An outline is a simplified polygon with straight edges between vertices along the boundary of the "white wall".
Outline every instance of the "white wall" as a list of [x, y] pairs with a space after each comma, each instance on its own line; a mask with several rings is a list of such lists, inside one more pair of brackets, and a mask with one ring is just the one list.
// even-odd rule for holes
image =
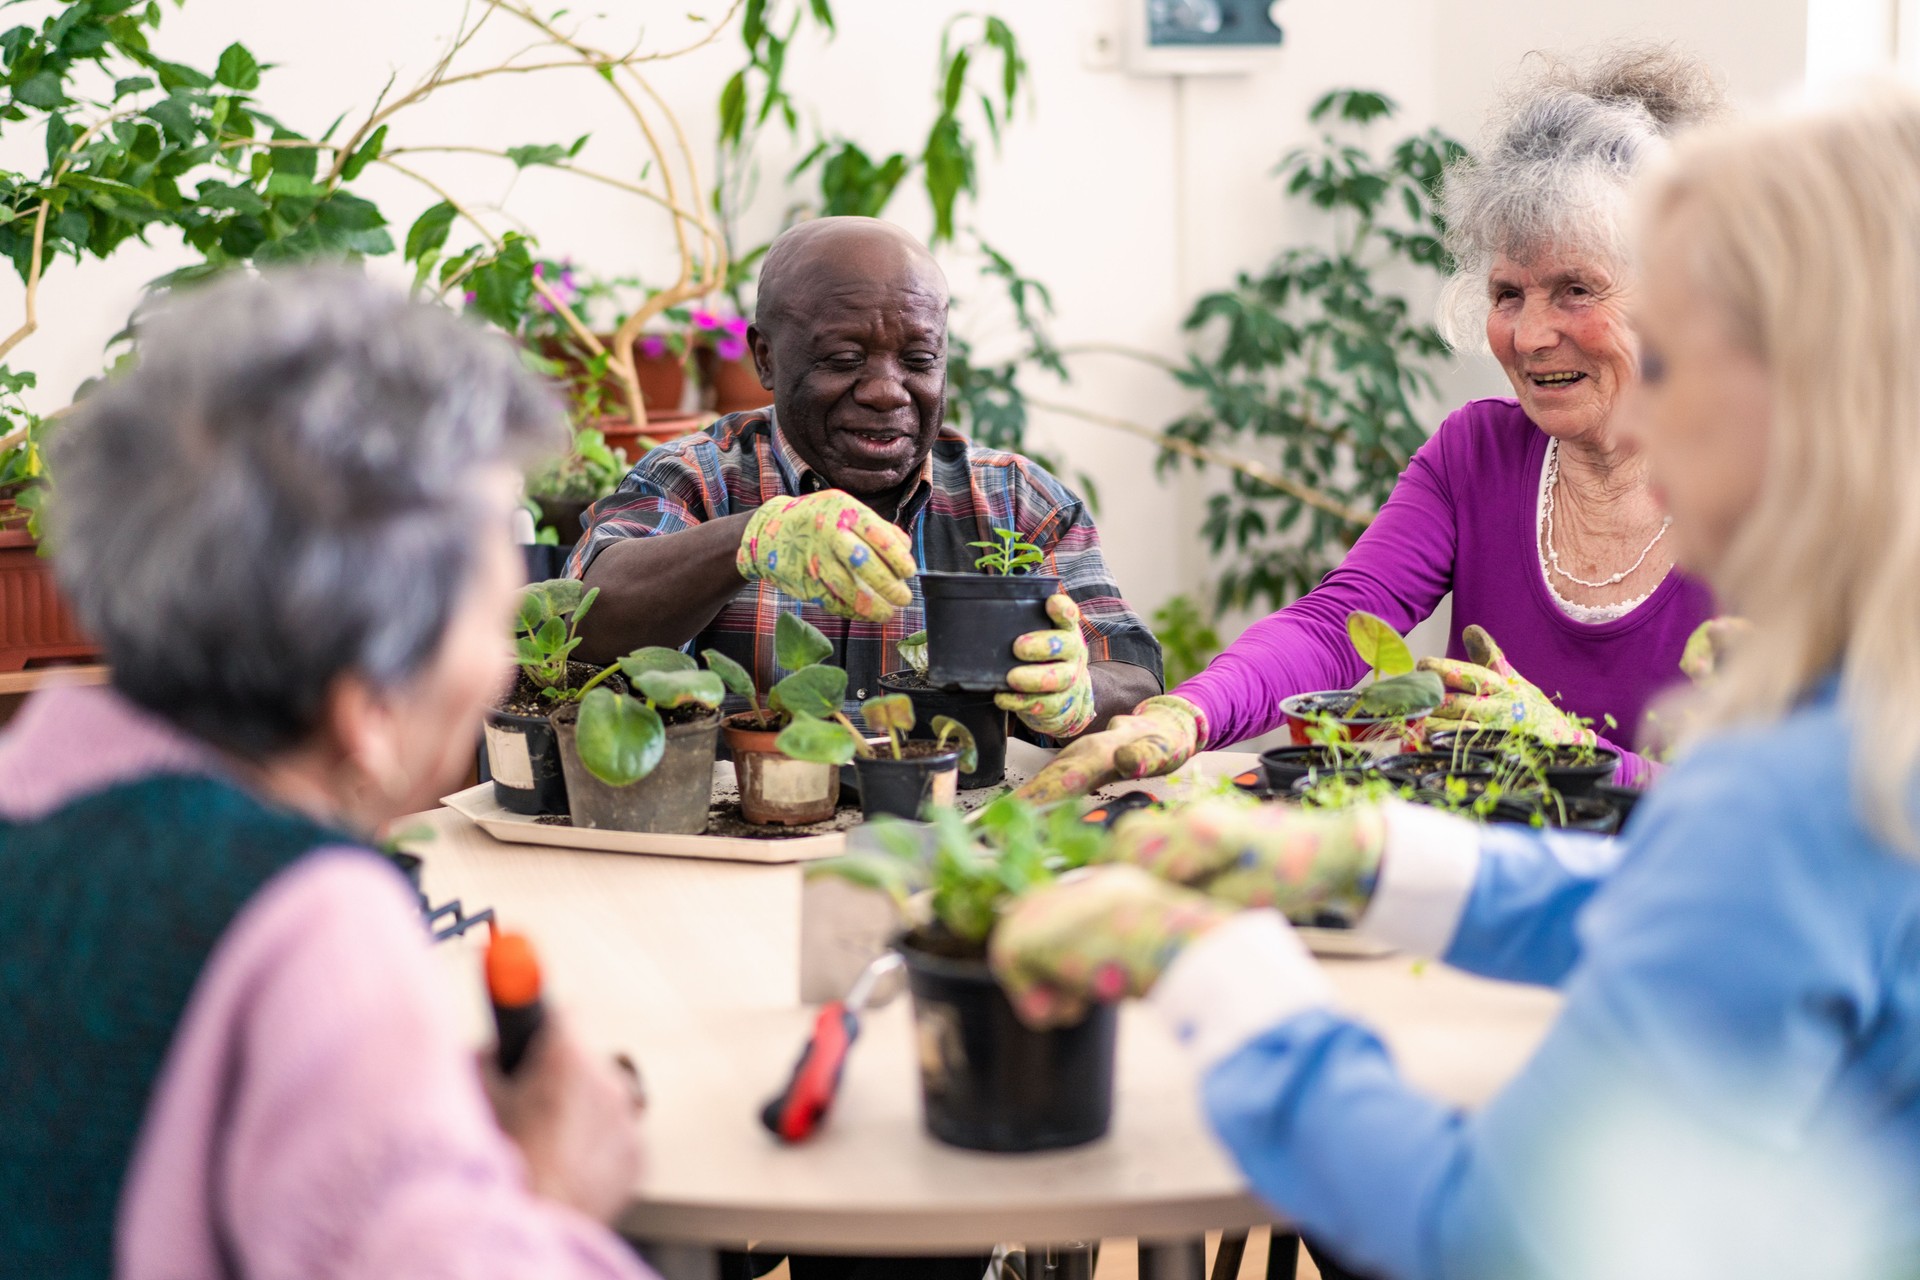
[[[1792, 84], [1806, 63], [1807, 0], [1626, 0], [1578, 5], [1515, 0], [1284, 0], [1285, 45], [1262, 73], [1222, 78], [1155, 79], [1087, 66], [1090, 31], [1112, 26], [1115, 0], [1028, 0], [993, 6], [1014, 24], [1031, 61], [1035, 112], [1013, 124], [1002, 155], [982, 165], [983, 197], [968, 219], [1055, 294], [1059, 341], [1177, 351], [1180, 320], [1194, 296], [1266, 261], [1281, 244], [1316, 234], [1315, 221], [1287, 203], [1268, 171], [1289, 148], [1307, 139], [1303, 116], [1312, 99], [1336, 85], [1381, 88], [1401, 102], [1402, 118], [1380, 128], [1381, 141], [1433, 122], [1471, 136], [1493, 95], [1529, 48], [1567, 48], [1625, 35], [1681, 39], [1723, 66], [1740, 96], [1762, 99]], [[342, 110], [363, 109], [391, 72], [408, 84], [457, 17], [460, 0], [331, 0], [327, 5], [194, 0], [168, 11], [157, 43], [172, 55], [209, 66], [227, 42], [239, 38], [270, 63], [262, 98], [298, 128], [316, 132]], [[840, 39], [795, 54], [794, 89], [819, 105], [824, 122], [880, 146], [911, 146], [929, 119], [935, 49], [942, 23], [979, 0], [835, 0]], [[1094, 475], [1106, 500], [1102, 527], [1122, 588], [1146, 609], [1212, 575], [1197, 536], [1202, 486], [1191, 479], [1164, 486], [1151, 475], [1152, 448], [1094, 425], [1043, 412], [1035, 435]], [[421, 157], [420, 167], [523, 218], [553, 255], [569, 254], [607, 273], [661, 274], [664, 224], [641, 207], [561, 175], [535, 171], [513, 179], [470, 157]], [[595, 133], [586, 158], [606, 170], [635, 163], [638, 153], [593, 77], [493, 80], [427, 105], [393, 140], [506, 146]], [[18, 350], [15, 365], [40, 370], [49, 407], [98, 367], [101, 343], [120, 326], [141, 282], [180, 261], [178, 246], [161, 243], [102, 264], [55, 266], [42, 296], [43, 331]], [[1090, 353], [1076, 358], [1070, 388], [1033, 387], [1091, 410], [1157, 426], [1177, 417], [1183, 401], [1165, 376], [1132, 360]], [[697, 56], [661, 66], [658, 85], [686, 123], [704, 164], [711, 153], [714, 98], [737, 59], [732, 35]], [[389, 174], [372, 189], [398, 234], [432, 198]], [[1469, 361], [1448, 385], [1456, 397], [1499, 387], [1498, 374]], [[658, 6], [627, 3], [598, 29], [609, 43]], [[928, 229], [924, 200], [909, 195], [892, 212], [917, 232]], [[966, 326], [993, 328], [992, 313], [970, 316], [962, 264], [954, 264]], [[0, 289], [0, 318], [18, 307], [18, 284]], [[652, 33], [661, 46], [684, 38], [678, 21]], [[684, 7], [720, 12], [717, 0], [688, 0]], [[769, 230], [779, 210], [768, 205], [757, 230]], [[783, 169], [775, 146], [766, 169]]]

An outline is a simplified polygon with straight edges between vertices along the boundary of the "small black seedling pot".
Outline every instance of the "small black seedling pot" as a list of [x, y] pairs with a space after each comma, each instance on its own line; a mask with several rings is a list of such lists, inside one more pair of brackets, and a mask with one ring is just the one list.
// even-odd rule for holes
[[566, 814], [568, 810], [568, 799], [554, 729], [546, 716], [524, 716], [489, 707], [484, 714], [483, 729], [495, 797], [506, 811], [524, 815]]
[[1270, 791], [1281, 794], [1288, 792], [1296, 782], [1312, 772], [1324, 774], [1345, 767], [1357, 767], [1352, 763], [1356, 753], [1350, 750], [1338, 752], [1327, 746], [1315, 744], [1277, 747], [1261, 753], [1260, 759]]
[[1021, 1022], [983, 959], [956, 958], [924, 950], [910, 934], [894, 944], [905, 960], [919, 1044], [925, 1124], [934, 1138], [961, 1148], [1001, 1152], [1027, 1152], [1076, 1146], [1103, 1137], [1111, 1122], [1119, 1008], [1113, 1003], [1098, 1004], [1078, 1025], [1037, 1031]]
[[1045, 600], [1062, 590], [1059, 576], [1047, 574], [1006, 576], [974, 573], [922, 572], [917, 577], [923, 596], [928, 643], [927, 682], [938, 688], [985, 692], [1005, 690], [1005, 674], [1015, 664], [1013, 642], [1027, 632], [1058, 629], [1045, 607]]
[[1638, 803], [1645, 793], [1643, 788], [1619, 785], [1605, 781], [1594, 784], [1592, 795], [1613, 804], [1618, 814], [1617, 830], [1623, 830]]
[[1500, 755], [1510, 737], [1516, 736], [1503, 729], [1483, 727], [1468, 729], [1454, 729], [1436, 730], [1427, 734], [1425, 739], [1427, 751], [1449, 753], [1457, 750]]
[[1354, 783], [1362, 782], [1375, 775], [1370, 768], [1358, 767], [1317, 768], [1304, 773], [1290, 784], [1288, 790], [1294, 795], [1304, 795], [1317, 784], [1336, 778], [1342, 778]]
[[928, 808], [952, 805], [957, 790], [959, 751], [952, 749], [936, 750], [932, 742], [911, 740], [902, 745], [903, 759], [895, 760], [884, 746], [875, 757], [856, 757], [855, 763], [863, 817], [870, 819], [883, 815], [918, 821]]
[[1605, 747], [1594, 748], [1595, 757], [1592, 763], [1583, 764], [1559, 763], [1557, 758], [1573, 754], [1569, 749], [1540, 746], [1535, 750], [1535, 758], [1546, 761], [1541, 773], [1547, 785], [1565, 797], [1589, 795], [1596, 784], [1612, 777], [1620, 761], [1620, 753]]
[[1374, 763], [1375, 770], [1398, 784], [1417, 785], [1427, 774], [1461, 772], [1476, 775], [1490, 771], [1496, 762], [1496, 757], [1489, 753], [1466, 751], [1455, 752], [1428, 750], [1382, 757]]
[[1563, 796], [1564, 818], [1560, 806], [1547, 803], [1539, 805], [1515, 799], [1503, 799], [1495, 802], [1488, 820], [1497, 823], [1531, 826], [1535, 813], [1541, 815], [1547, 827], [1612, 835], [1617, 829], [1620, 814], [1614, 805], [1595, 796]]
[[977, 748], [977, 768], [960, 774], [957, 785], [964, 789], [998, 785], [1004, 778], [1008, 734], [1007, 713], [995, 705], [993, 693], [936, 689], [911, 669], [882, 675], [880, 682], [883, 691], [908, 695], [915, 709], [915, 725], [910, 737], [915, 740], [933, 740], [936, 735], [931, 723], [936, 716], [948, 716], [965, 726], [972, 734]]

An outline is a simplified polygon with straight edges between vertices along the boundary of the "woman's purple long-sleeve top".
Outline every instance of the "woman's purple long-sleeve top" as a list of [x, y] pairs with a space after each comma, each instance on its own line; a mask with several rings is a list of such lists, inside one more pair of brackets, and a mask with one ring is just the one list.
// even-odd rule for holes
[[1298, 693], [1351, 687], [1367, 670], [1350, 646], [1344, 620], [1355, 609], [1377, 614], [1403, 633], [1429, 616], [1450, 590], [1454, 596], [1448, 655], [1464, 658], [1463, 627], [1478, 623], [1496, 639], [1517, 670], [1574, 715], [1604, 726], [1609, 715], [1619, 728], [1610, 735], [1629, 744], [1637, 738], [1649, 700], [1680, 677], [1678, 665], [1687, 636], [1716, 610], [1707, 588], [1675, 570], [1646, 600], [1621, 619], [1595, 624], [1573, 620], [1553, 601], [1540, 568], [1537, 535], [1539, 482], [1548, 439], [1510, 398], [1472, 400], [1452, 414], [1414, 455], [1380, 514], [1344, 559], [1312, 592], [1250, 627], [1202, 673], [1173, 690], [1204, 712], [1208, 746], [1219, 748], [1268, 732], [1282, 723], [1281, 700]]

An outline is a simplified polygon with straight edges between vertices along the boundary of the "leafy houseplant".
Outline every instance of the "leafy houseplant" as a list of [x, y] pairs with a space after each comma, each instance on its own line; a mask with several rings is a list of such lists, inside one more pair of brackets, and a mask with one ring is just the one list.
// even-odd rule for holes
[[1361, 690], [1324, 691], [1295, 695], [1282, 701], [1281, 707], [1296, 742], [1325, 741], [1334, 736], [1343, 741], [1374, 741], [1397, 739], [1404, 745], [1413, 742], [1425, 717], [1442, 703], [1446, 690], [1437, 674], [1418, 671], [1406, 643], [1384, 620], [1360, 610], [1349, 614], [1346, 629], [1356, 653], [1369, 665], [1375, 677], [1374, 683]]
[[749, 823], [795, 825], [822, 821], [832, 816], [837, 806], [840, 788], [839, 763], [792, 756], [778, 747], [779, 735], [799, 719], [826, 720], [841, 712], [848, 677], [843, 669], [824, 665], [834, 649], [825, 635], [796, 614], [784, 613], [776, 620], [775, 661], [790, 673], [773, 686], [763, 709], [751, 674], [737, 662], [711, 649], [702, 656], [731, 693], [748, 700], [749, 710], [727, 717], [722, 728], [734, 762], [743, 814]]
[[937, 689], [926, 678], [928, 659], [927, 631], [923, 630], [906, 637], [896, 647], [908, 667], [881, 675], [880, 685], [884, 693], [909, 697], [914, 707], [916, 737], [931, 738], [936, 736], [931, 726], [947, 718], [958, 722], [968, 730], [977, 748], [972, 766], [963, 765], [957, 786], [967, 789], [998, 785], [1004, 778], [1008, 715], [996, 705], [994, 693]]
[[570, 657], [579, 644], [577, 629], [598, 595], [577, 580], [561, 578], [533, 584], [522, 595], [515, 622], [516, 674], [514, 686], [484, 714], [483, 730], [496, 799], [508, 811], [525, 814], [559, 814], [569, 809], [565, 777], [549, 713], [555, 703], [574, 701], [595, 684], [619, 678], [614, 668], [599, 671]]
[[584, 427], [575, 432], [570, 453], [532, 468], [527, 475], [524, 489], [540, 518], [539, 542], [570, 549], [581, 537], [583, 515], [593, 502], [613, 492], [629, 468], [624, 455], [610, 448], [600, 430]]
[[950, 808], [954, 802], [959, 772], [977, 767], [977, 747], [968, 728], [955, 719], [935, 717], [932, 741], [909, 739], [917, 721], [912, 700], [902, 695], [885, 695], [862, 702], [860, 710], [869, 730], [884, 734], [884, 748], [876, 748], [837, 707], [830, 718], [799, 716], [777, 737], [776, 746], [789, 757], [838, 766], [853, 762], [859, 778], [863, 813], [870, 818], [882, 815], [913, 819], [930, 810]]
[[959, 1147], [1000, 1151], [1042, 1150], [1077, 1145], [1102, 1136], [1110, 1122], [1117, 1006], [1102, 1002], [1077, 1026], [1035, 1032], [1020, 1022], [986, 965], [986, 943], [1002, 910], [1021, 895], [1094, 858], [1104, 842], [1100, 828], [1082, 821], [1073, 805], [1045, 813], [1010, 797], [995, 801], [970, 825], [953, 811], [934, 811], [930, 828], [878, 820], [866, 829], [869, 847], [817, 865], [809, 874], [835, 875], [881, 891], [893, 899], [907, 925], [895, 945], [906, 960], [917, 1025], [923, 1029], [922, 1080], [925, 1124], [935, 1137]]
[[699, 668], [693, 658], [677, 650], [649, 645], [622, 656], [614, 666], [625, 676], [631, 692], [624, 694], [591, 682], [552, 714], [568, 791], [570, 817], [577, 827], [697, 835], [707, 826], [720, 723], [718, 712], [726, 691], [722, 675]]
[[936, 688], [972, 692], [997, 692], [1005, 689], [1005, 675], [1013, 664], [1012, 644], [1024, 633], [1055, 628], [1045, 601], [1063, 588], [1056, 574], [1033, 572], [1045, 563], [1045, 553], [1013, 529], [994, 529], [994, 538], [969, 544], [983, 551], [975, 561], [976, 574], [923, 571], [916, 576], [925, 606], [929, 659], [926, 681]]

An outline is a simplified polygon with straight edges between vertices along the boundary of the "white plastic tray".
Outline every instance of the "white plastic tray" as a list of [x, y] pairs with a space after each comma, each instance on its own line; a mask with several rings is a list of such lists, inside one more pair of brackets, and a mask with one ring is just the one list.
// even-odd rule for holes
[[753, 839], [744, 837], [623, 832], [541, 822], [530, 816], [513, 813], [498, 804], [491, 781], [442, 798], [442, 802], [497, 839], [509, 842], [605, 852], [708, 859], [769, 864], [795, 863], [830, 857], [845, 851], [846, 835], [843, 831], [779, 838]]

